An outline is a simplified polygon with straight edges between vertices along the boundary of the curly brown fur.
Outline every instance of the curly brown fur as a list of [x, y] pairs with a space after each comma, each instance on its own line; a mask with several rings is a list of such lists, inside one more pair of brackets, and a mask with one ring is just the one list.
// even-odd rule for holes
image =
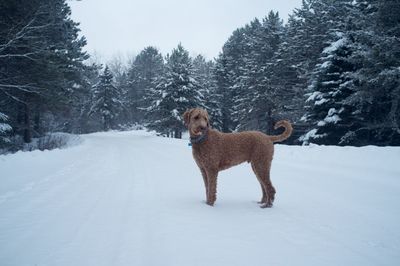
[[185, 112], [183, 116], [185, 124], [188, 128], [191, 138], [195, 138], [202, 134], [207, 134], [205, 140], [200, 143], [192, 143], [192, 152], [196, 163], [200, 169], [203, 178], [206, 191], [206, 203], [212, 207], [216, 200], [216, 192], [218, 172], [239, 164], [245, 162], [251, 163], [252, 168], [262, 188], [262, 197], [260, 203], [262, 208], [272, 207], [276, 192], [270, 180], [270, 171], [274, 150], [273, 142], [283, 141], [291, 135], [292, 131], [292, 127], [289, 122], [283, 120], [276, 123], [275, 128], [284, 127], [285, 131], [281, 134], [276, 136], [269, 136], [257, 131], [250, 131], [235, 133], [222, 133], [209, 127], [209, 117], [206, 110], [199, 108], [194, 108]]

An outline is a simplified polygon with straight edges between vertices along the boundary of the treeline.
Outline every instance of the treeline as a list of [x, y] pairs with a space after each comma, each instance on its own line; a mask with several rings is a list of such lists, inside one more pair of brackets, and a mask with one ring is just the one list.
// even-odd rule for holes
[[285, 25], [277, 13], [271, 12], [263, 19], [255, 19], [245, 26], [234, 31], [215, 60], [209, 61], [200, 55], [192, 58], [181, 44], [164, 57], [155, 47], [147, 47], [132, 59], [128, 67], [121, 67], [122, 62], [115, 61], [103, 66], [99, 64], [87, 65], [88, 55], [82, 50], [87, 40], [78, 37], [78, 25], [70, 19], [70, 9], [64, 0], [41, 1], [1, 1], [0, 8], [0, 140], [9, 147], [22, 141], [27, 142], [48, 132], [59, 131], [81, 133], [129, 127], [137, 122], [166, 136], [181, 138], [184, 129], [181, 114], [188, 108], [199, 106], [208, 109], [214, 127], [226, 132], [238, 130], [258, 130], [274, 135], [273, 126], [278, 119], [290, 119], [294, 124], [295, 134], [287, 143], [302, 144], [314, 143], [332, 145], [400, 145], [400, 1], [323, 0], [304, 0], [302, 6], [294, 11]]
[[64, 0], [42, 0], [20, 1], [5, 0], [0, 2], [0, 129], [1, 141], [11, 149], [18, 149], [21, 142], [31, 143], [32, 137], [43, 136], [46, 132], [57, 131], [71, 132], [80, 123], [81, 115], [82, 100], [91, 88], [90, 78], [91, 69], [83, 63], [89, 56], [81, 49], [86, 43], [85, 38], [78, 38], [78, 24], [72, 21], [70, 17], [70, 9]]
[[314, 143], [332, 145], [400, 145], [400, 10], [400, 1], [304, 0], [301, 7], [294, 10], [285, 26], [277, 14], [272, 12], [261, 21], [256, 19], [244, 27], [236, 30], [224, 46], [222, 54], [217, 58], [215, 72], [218, 91], [222, 97], [221, 101], [223, 129], [226, 131], [248, 129], [260, 129], [270, 134], [275, 120], [288, 117], [295, 125], [295, 135], [291, 141], [301, 143]]

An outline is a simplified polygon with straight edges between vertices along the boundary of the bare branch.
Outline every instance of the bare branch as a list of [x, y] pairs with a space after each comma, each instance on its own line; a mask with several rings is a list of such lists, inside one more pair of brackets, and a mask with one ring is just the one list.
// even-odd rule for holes
[[25, 104], [26, 102], [21, 100], [18, 98], [9, 93], [5, 90], [1, 90], [2, 92], [12, 99], [18, 102], [23, 103]]
[[[24, 92], [33, 93], [40, 95], [41, 94], [37, 91], [34, 90], [40, 90], [40, 88], [34, 86], [27, 84], [29, 85], [20, 85], [4, 84], [0, 84], [0, 88], [10, 88], [17, 89]], [[2, 91], [4, 92], [5, 90], [3, 89]]]
[[26, 58], [33, 61], [37, 61], [36, 59], [31, 57], [31, 55], [34, 55], [38, 53], [35, 52], [29, 52], [31, 53], [19, 54], [10, 54], [0, 55], [0, 58], [17, 58], [19, 57]]
[[7, 48], [11, 47], [14, 43], [21, 39], [26, 38], [32, 38], [28, 36], [27, 35], [32, 31], [46, 28], [52, 25], [54, 25], [53, 23], [49, 23], [42, 25], [34, 25], [34, 23], [35, 23], [40, 10], [40, 7], [35, 13], [32, 19], [14, 35], [14, 37], [10, 39], [7, 43], [3, 44], [0, 44], [0, 53], [4, 52]]

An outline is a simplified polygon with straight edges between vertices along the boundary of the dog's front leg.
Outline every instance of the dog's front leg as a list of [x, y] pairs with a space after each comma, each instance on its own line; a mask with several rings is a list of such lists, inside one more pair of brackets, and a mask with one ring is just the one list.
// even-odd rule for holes
[[216, 200], [216, 196], [217, 190], [216, 192], [217, 186], [217, 182], [218, 170], [214, 169], [208, 169], [206, 170], [207, 178], [208, 191], [207, 196], [207, 203], [208, 205], [213, 206]]
[[208, 182], [207, 174], [205, 170], [204, 169], [200, 167], [200, 169], [203, 179], [205, 187], [206, 193], [206, 200], [208, 203], [209, 197]]

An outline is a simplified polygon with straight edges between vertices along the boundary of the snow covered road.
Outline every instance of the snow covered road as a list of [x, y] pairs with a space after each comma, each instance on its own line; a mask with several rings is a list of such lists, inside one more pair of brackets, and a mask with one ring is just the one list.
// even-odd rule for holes
[[259, 209], [256, 202], [261, 196], [259, 185], [249, 166], [245, 164], [220, 173], [216, 206], [212, 208], [205, 204], [203, 182], [186, 141], [157, 137], [142, 131], [112, 132], [83, 135], [84, 141], [81, 145], [62, 150], [25, 152], [0, 157], [0, 265], [168, 265], [172, 266], [205, 265], [400, 265], [400, 148], [305, 147], [292, 147], [277, 145], [272, 170], [272, 180], [277, 190], [275, 205], [272, 209]]

